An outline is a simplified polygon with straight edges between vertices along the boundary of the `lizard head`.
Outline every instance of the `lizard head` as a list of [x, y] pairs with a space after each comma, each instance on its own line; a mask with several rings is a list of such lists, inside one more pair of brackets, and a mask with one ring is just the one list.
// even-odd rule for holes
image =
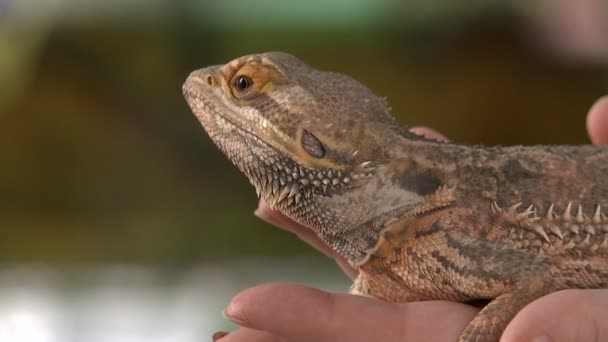
[[[212, 66], [191, 72], [183, 87], [184, 95], [193, 111], [213, 141], [249, 179], [262, 199], [291, 218], [313, 229], [320, 237], [344, 255], [361, 252], [347, 246], [354, 239], [344, 237], [347, 233], [403, 204], [403, 195], [388, 186], [391, 181], [387, 175], [379, 176], [385, 161], [389, 158], [385, 146], [390, 143], [390, 136], [401, 129], [395, 122], [384, 99], [378, 97], [356, 80], [344, 75], [316, 70], [289, 54], [273, 52], [264, 54], [243, 56], [224, 65]], [[376, 237], [362, 236], [366, 244], [371, 244]], [[353, 260], [360, 256], [349, 256]]]

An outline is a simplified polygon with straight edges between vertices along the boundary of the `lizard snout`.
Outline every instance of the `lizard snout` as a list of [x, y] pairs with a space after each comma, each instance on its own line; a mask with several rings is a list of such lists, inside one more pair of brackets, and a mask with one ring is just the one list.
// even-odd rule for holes
[[196, 70], [190, 73], [185, 82], [183, 86], [184, 93], [188, 90], [201, 89], [214, 86], [217, 83], [215, 77], [209, 68], [202, 69]]

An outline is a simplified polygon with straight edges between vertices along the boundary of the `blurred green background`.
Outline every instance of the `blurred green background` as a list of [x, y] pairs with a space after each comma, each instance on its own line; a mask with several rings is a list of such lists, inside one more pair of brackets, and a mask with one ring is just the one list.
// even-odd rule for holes
[[[350, 74], [390, 100], [395, 116], [402, 124], [431, 126], [458, 142], [477, 144], [588, 144], [583, 120], [592, 102], [607, 92], [608, 40], [608, 7], [603, 0], [525, 2], [521, 1], [315, 1], [241, 0], [207, 1], [135, 0], [124, 1], [64, 0], [2, 0], [0, 4], [0, 261], [7, 279], [21, 279], [16, 285], [32, 282], [40, 272], [49, 272], [62, 283], [86, 289], [101, 270], [121, 264], [154, 274], [155, 283], [170, 282], [203, 266], [215, 269], [196, 278], [203, 284], [216, 275], [254, 268], [255, 282], [301, 279], [291, 265], [321, 265], [310, 282], [321, 287], [328, 278], [329, 288], [346, 289], [348, 282], [337, 267], [290, 234], [263, 223], [251, 215], [257, 204], [255, 193], [247, 181], [212, 144], [182, 98], [180, 86], [190, 71], [207, 65], [223, 63], [244, 54], [274, 50], [290, 52], [317, 68]], [[237, 289], [254, 282], [249, 278], [228, 289], [213, 316]], [[28, 276], [20, 278], [14, 267], [26, 267]], [[291, 275], [260, 270], [292, 270]], [[251, 264], [242, 262], [253, 259], [262, 261]], [[119, 272], [118, 280], [131, 272]]]

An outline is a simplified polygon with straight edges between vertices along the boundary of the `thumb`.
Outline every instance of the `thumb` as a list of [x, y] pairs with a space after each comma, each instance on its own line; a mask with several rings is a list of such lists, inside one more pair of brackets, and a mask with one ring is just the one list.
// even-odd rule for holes
[[608, 96], [604, 96], [597, 101], [592, 107], [589, 112], [586, 123], [587, 129], [592, 142], [597, 145], [604, 145], [608, 144]]
[[534, 301], [517, 314], [507, 327], [500, 342], [530, 341], [535, 342], [560, 342], [565, 341], [591, 342], [608, 340], [608, 290], [566, 290], [553, 293]]

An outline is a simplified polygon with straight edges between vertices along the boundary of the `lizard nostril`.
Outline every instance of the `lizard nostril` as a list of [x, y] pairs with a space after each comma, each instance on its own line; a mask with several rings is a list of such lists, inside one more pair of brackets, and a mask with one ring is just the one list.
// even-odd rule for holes
[[209, 86], [213, 86], [213, 77], [211, 75], [207, 75], [206, 80], [206, 81]]

